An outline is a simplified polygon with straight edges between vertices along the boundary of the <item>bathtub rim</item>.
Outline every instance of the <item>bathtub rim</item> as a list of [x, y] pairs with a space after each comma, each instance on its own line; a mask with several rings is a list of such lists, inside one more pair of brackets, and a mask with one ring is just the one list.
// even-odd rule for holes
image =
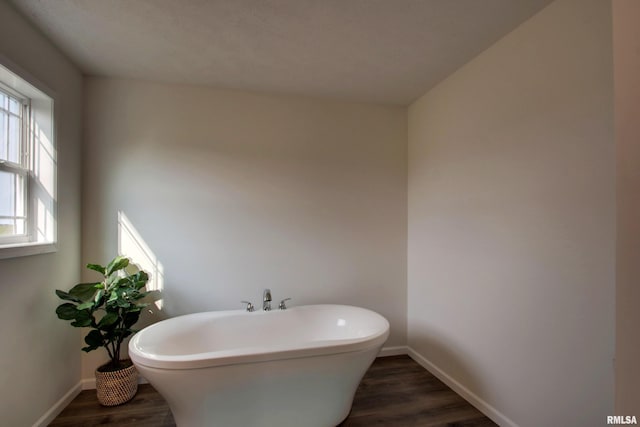
[[[316, 307], [330, 308], [353, 309], [364, 312], [382, 322], [384, 327], [372, 334], [360, 338], [313, 341], [299, 345], [293, 349], [290, 345], [250, 346], [229, 350], [221, 350], [210, 352], [193, 353], [184, 355], [162, 355], [152, 354], [139, 348], [137, 344], [146, 329], [159, 327], [163, 321], [148, 326], [133, 336], [128, 345], [129, 356], [136, 365], [159, 369], [176, 370], [195, 369], [290, 359], [329, 355], [369, 350], [383, 345], [389, 336], [390, 328], [388, 320], [377, 312], [362, 307], [334, 304], [315, 304], [293, 307], [288, 310]], [[213, 314], [215, 318], [230, 315], [258, 315], [262, 313], [248, 313], [242, 310], [226, 310], [195, 313], [178, 316], [166, 320], [172, 320], [187, 317], [208, 315]]]

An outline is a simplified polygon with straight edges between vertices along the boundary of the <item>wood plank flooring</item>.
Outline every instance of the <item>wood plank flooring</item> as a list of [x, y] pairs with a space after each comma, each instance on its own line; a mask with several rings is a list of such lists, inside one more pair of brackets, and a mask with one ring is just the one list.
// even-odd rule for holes
[[[407, 356], [377, 358], [366, 374], [356, 394], [350, 415], [339, 427], [385, 427], [428, 427], [497, 426], [493, 422], [423, 368]], [[125, 405], [109, 408], [100, 406], [97, 401], [94, 390], [83, 391], [69, 405], [49, 426], [54, 427], [117, 426], [156, 427], [174, 427], [175, 423], [168, 406], [162, 397], [149, 385], [145, 384], [140, 386], [137, 394], [134, 399]]]

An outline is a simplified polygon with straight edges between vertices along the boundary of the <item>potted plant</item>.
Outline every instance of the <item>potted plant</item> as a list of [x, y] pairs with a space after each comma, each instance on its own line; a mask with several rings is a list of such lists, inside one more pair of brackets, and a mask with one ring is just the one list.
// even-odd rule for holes
[[140, 301], [150, 293], [143, 290], [148, 280], [148, 274], [130, 266], [129, 258], [118, 256], [107, 265], [89, 264], [85, 267], [102, 274], [102, 281], [78, 284], [67, 292], [56, 290], [56, 295], [66, 302], [57, 307], [56, 312], [60, 319], [71, 321], [71, 326], [91, 328], [84, 340], [87, 345], [81, 349], [87, 353], [104, 346], [111, 360], [96, 369], [96, 389], [99, 402], [105, 406], [115, 406], [131, 400], [137, 391], [138, 381], [138, 374], [130, 359], [121, 360], [121, 346], [124, 340], [137, 331], [132, 328], [138, 320], [142, 309], [149, 304]]

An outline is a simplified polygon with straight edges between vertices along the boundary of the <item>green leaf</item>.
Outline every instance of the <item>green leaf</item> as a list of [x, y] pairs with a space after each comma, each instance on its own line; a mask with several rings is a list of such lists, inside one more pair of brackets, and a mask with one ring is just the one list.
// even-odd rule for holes
[[77, 308], [77, 310], [81, 310], [90, 309], [94, 308], [95, 301], [91, 300], [78, 305]]
[[114, 272], [121, 270], [128, 266], [130, 262], [128, 258], [123, 256], [117, 256], [110, 262], [106, 268], [106, 270], [105, 275], [109, 276], [110, 275]]
[[147, 283], [149, 279], [149, 278], [148, 274], [144, 271], [140, 271], [135, 275], [133, 276], [133, 280], [135, 288], [139, 290], [143, 288]]
[[134, 293], [136, 294], [132, 294], [130, 298], [135, 301], [142, 299], [146, 296], [146, 293]]
[[96, 293], [94, 297], [94, 302], [96, 307], [97, 307], [101, 306], [103, 302], [104, 290], [100, 289], [99, 289]]
[[108, 290], [112, 288], [113, 288], [115, 283], [120, 280], [120, 278], [116, 272], [114, 272], [105, 279], [106, 290], [107, 289]]
[[106, 270], [105, 271], [105, 267], [97, 264], [88, 264], [87, 263], [86, 268], [99, 272], [104, 275]]
[[118, 299], [118, 295], [117, 291], [113, 290], [115, 291], [111, 291], [109, 298], [107, 302], [110, 303], [116, 301]]
[[115, 286], [117, 289], [129, 289], [131, 285], [131, 281], [130, 277], [123, 277], [121, 278], [120, 279], [116, 281]]
[[117, 340], [119, 336], [117, 329], [113, 328], [111, 329], [107, 329], [103, 331], [102, 330], [103, 335], [103, 339], [105, 343], [109, 343]]
[[92, 299], [97, 289], [96, 286], [100, 282], [95, 283], [82, 283], [75, 286], [69, 291], [69, 295], [78, 299], [83, 302]]
[[66, 320], [75, 320], [78, 314], [78, 311], [75, 304], [69, 303], [64, 303], [57, 307], [56, 312], [59, 319]]
[[90, 331], [84, 339], [85, 343], [89, 345], [88, 346], [97, 348], [98, 347], [102, 346], [104, 341], [102, 335], [99, 331], [94, 329]]
[[140, 312], [138, 311], [136, 312], [129, 312], [125, 314], [124, 319], [124, 325], [126, 328], [130, 328], [132, 326], [138, 321], [140, 316]]
[[77, 314], [75, 318], [75, 321], [71, 323], [72, 326], [77, 327], [87, 327], [92, 325], [93, 320], [94, 320], [92, 315], [89, 310], [80, 310], [82, 311], [77, 311]]
[[124, 298], [118, 298], [116, 302], [118, 307], [125, 308], [129, 308], [132, 304], [131, 302], [126, 299], [126, 297], [122, 297]]
[[118, 314], [114, 312], [110, 312], [105, 315], [102, 318], [98, 324], [98, 327], [101, 328], [108, 326], [110, 326], [117, 322], [119, 318]]
[[60, 298], [64, 300], [72, 301], [77, 302], [83, 302], [78, 298], [73, 296], [66, 292], [59, 290], [55, 290], [56, 295]]

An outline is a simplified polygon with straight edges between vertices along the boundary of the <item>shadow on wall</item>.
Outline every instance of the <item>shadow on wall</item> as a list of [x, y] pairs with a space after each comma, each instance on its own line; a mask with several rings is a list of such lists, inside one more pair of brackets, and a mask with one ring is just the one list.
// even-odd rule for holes
[[159, 293], [162, 297], [153, 302], [141, 317], [141, 327], [144, 327], [168, 317], [163, 310], [163, 300], [162, 295], [164, 288], [164, 269], [162, 264], [133, 225], [124, 212], [118, 211], [118, 253], [128, 257], [142, 270], [146, 271], [149, 275], [149, 280], [147, 284], [147, 290]]

